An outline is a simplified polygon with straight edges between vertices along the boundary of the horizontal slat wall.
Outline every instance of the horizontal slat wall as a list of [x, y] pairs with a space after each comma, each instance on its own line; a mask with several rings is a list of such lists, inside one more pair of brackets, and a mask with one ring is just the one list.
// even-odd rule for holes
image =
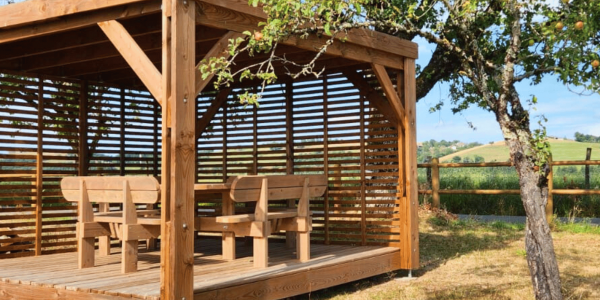
[[35, 201], [36, 187], [35, 183], [37, 138], [37, 95], [39, 80], [32, 78], [0, 74], [0, 258], [34, 255], [35, 245]]
[[[224, 182], [228, 176], [248, 174], [285, 174], [290, 169], [295, 174], [329, 174], [329, 193], [321, 198], [311, 199], [311, 210], [314, 214], [312, 240], [332, 244], [377, 245], [398, 245], [399, 231], [397, 187], [398, 183], [398, 149], [396, 129], [384, 119], [363, 95], [342, 74], [327, 74], [318, 79], [308, 79], [268, 86], [258, 108], [251, 105], [245, 106], [238, 103], [237, 95], [246, 91], [234, 89], [229, 96], [229, 102], [222, 106], [198, 142], [198, 182]], [[200, 215], [220, 215], [220, 194], [200, 198]], [[201, 116], [215, 99], [215, 94], [199, 97], [198, 115]], [[362, 73], [375, 89], [380, 89], [370, 71]], [[292, 122], [286, 122], [286, 114], [292, 115]], [[237, 207], [237, 211], [251, 210], [251, 208]], [[286, 104], [286, 97], [292, 97], [290, 104]], [[293, 159], [288, 160], [287, 154], [292, 154]]]
[[[40, 254], [74, 251], [76, 247], [75, 230], [77, 206], [65, 201], [59, 187], [60, 180], [66, 176], [74, 176], [78, 174], [99, 175], [146, 175], [155, 176], [160, 173], [160, 107], [147, 92], [131, 91], [101, 84], [45, 77], [40, 79], [28, 74], [0, 74], [0, 258], [5, 258], [34, 255], [37, 247]], [[85, 129], [89, 159], [86, 164], [79, 160], [80, 104], [85, 98], [87, 102], [87, 125]], [[36, 180], [38, 163], [36, 154], [40, 154], [41, 190], [41, 209], [36, 209], [37, 197]], [[38, 108], [43, 108], [43, 123], [38, 123]], [[39, 220], [41, 232], [36, 230], [36, 220]], [[80, 165], [88, 165], [88, 170], [79, 170]], [[39, 98], [43, 99], [40, 107]], [[38, 132], [41, 138], [38, 143]]]

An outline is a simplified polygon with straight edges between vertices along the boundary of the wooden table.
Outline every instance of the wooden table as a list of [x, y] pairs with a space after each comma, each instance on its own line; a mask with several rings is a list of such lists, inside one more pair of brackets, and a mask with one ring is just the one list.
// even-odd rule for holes
[[[235, 207], [233, 202], [230, 197], [229, 193], [231, 188], [231, 183], [223, 183], [219, 184], [194, 184], [195, 193], [200, 194], [215, 194], [222, 193], [222, 215], [231, 215], [235, 214]], [[231, 260], [235, 259], [235, 234], [232, 232], [222, 232], [223, 236], [222, 243], [222, 248], [223, 258], [227, 260]], [[197, 225], [200, 225], [201, 222], [199, 218], [199, 221]], [[206, 221], [213, 218], [205, 218]]]

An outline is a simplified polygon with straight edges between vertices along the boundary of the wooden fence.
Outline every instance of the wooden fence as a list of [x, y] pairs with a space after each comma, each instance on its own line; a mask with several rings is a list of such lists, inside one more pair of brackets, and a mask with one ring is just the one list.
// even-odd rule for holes
[[[466, 163], [439, 163], [439, 159], [433, 158], [430, 163], [426, 163], [418, 164], [418, 168], [427, 168], [431, 169], [431, 181], [430, 183], [431, 189], [427, 190], [419, 190], [420, 195], [432, 195], [432, 205], [435, 209], [440, 207], [440, 194], [472, 194], [489, 195], [520, 194], [520, 189], [473, 189], [469, 190], [447, 189], [440, 189], [440, 183], [439, 168], [446, 168], [497, 167], [509, 167], [513, 166], [511, 162]], [[600, 195], [600, 190], [594, 189], [589, 189], [589, 170], [586, 166], [586, 189], [553, 189], [553, 167], [558, 166], [570, 166], [583, 165], [587, 166], [594, 165], [600, 165], [600, 160], [589, 160], [589, 153], [584, 161], [550, 161], [550, 171], [548, 174], [548, 202], [546, 208], [546, 215], [548, 220], [551, 220], [553, 213], [553, 195]]]

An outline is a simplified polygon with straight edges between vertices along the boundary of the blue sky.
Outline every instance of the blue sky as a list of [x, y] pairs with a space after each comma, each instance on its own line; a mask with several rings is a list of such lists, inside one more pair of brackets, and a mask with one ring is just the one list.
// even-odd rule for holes
[[[532, 121], [532, 129], [538, 128], [536, 116], [543, 115], [549, 120], [546, 124], [548, 135], [561, 138], [566, 137], [573, 140], [575, 131], [600, 136], [600, 94], [596, 93], [590, 96], [580, 96], [570, 91], [568, 87], [557, 82], [554, 76], [546, 76], [542, 83], [536, 86], [531, 86], [527, 83], [522, 83], [517, 86], [522, 100], [531, 99], [531, 95], [536, 95], [539, 101], [535, 109], [531, 111]], [[493, 114], [478, 108], [471, 108], [459, 114], [453, 114], [450, 109], [448, 86], [439, 84], [427, 95], [417, 103], [417, 138], [419, 142], [433, 139], [458, 140], [466, 142], [477, 142], [484, 143], [503, 140], [501, 132]], [[416, 63], [425, 65], [428, 61], [434, 48], [425, 42], [419, 42], [419, 58]], [[446, 103], [440, 112], [429, 113], [429, 108], [441, 100]], [[467, 123], [471, 121], [477, 130], [471, 129]], [[581, 88], [574, 87], [578, 92]]]

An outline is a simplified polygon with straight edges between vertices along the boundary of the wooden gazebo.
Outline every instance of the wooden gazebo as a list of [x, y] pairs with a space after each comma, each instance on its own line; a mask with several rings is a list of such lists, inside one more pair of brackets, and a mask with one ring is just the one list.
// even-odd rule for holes
[[[416, 168], [415, 74], [416, 44], [377, 32], [358, 30], [350, 32], [346, 42], [336, 41], [317, 62], [317, 68], [326, 67], [322, 76], [293, 79], [286, 76], [282, 65], [278, 82], [267, 87], [259, 108], [236, 103], [237, 94], [258, 88], [257, 82], [247, 81], [215, 91], [210, 77], [203, 80], [196, 65], [204, 58], [224, 55], [228, 40], [256, 27], [266, 17], [260, 9], [250, 7], [242, 0], [31, 0], [0, 7], [0, 299], [123, 299], [279, 299], [399, 269], [416, 269], [419, 261]], [[246, 174], [326, 174], [330, 183], [323, 197], [310, 200], [313, 228], [311, 238], [312, 256], [309, 262], [296, 262], [285, 249], [284, 238], [272, 237], [271, 265], [265, 269], [254, 269], [243, 239], [237, 240], [238, 260], [221, 260], [221, 234], [193, 230], [196, 218], [222, 214], [220, 194], [208, 194], [197, 190], [197, 183], [223, 183], [231, 176]], [[75, 230], [77, 208], [63, 199], [58, 183], [63, 177], [76, 175], [150, 175], [160, 179], [161, 238], [160, 251], [140, 250], [138, 272], [125, 274], [119, 273], [119, 255], [102, 256], [93, 268], [77, 269]], [[278, 53], [296, 61], [306, 61], [327, 40], [312, 35], [306, 39], [289, 38], [278, 49]], [[265, 57], [240, 57], [237, 64], [250, 64]]]

